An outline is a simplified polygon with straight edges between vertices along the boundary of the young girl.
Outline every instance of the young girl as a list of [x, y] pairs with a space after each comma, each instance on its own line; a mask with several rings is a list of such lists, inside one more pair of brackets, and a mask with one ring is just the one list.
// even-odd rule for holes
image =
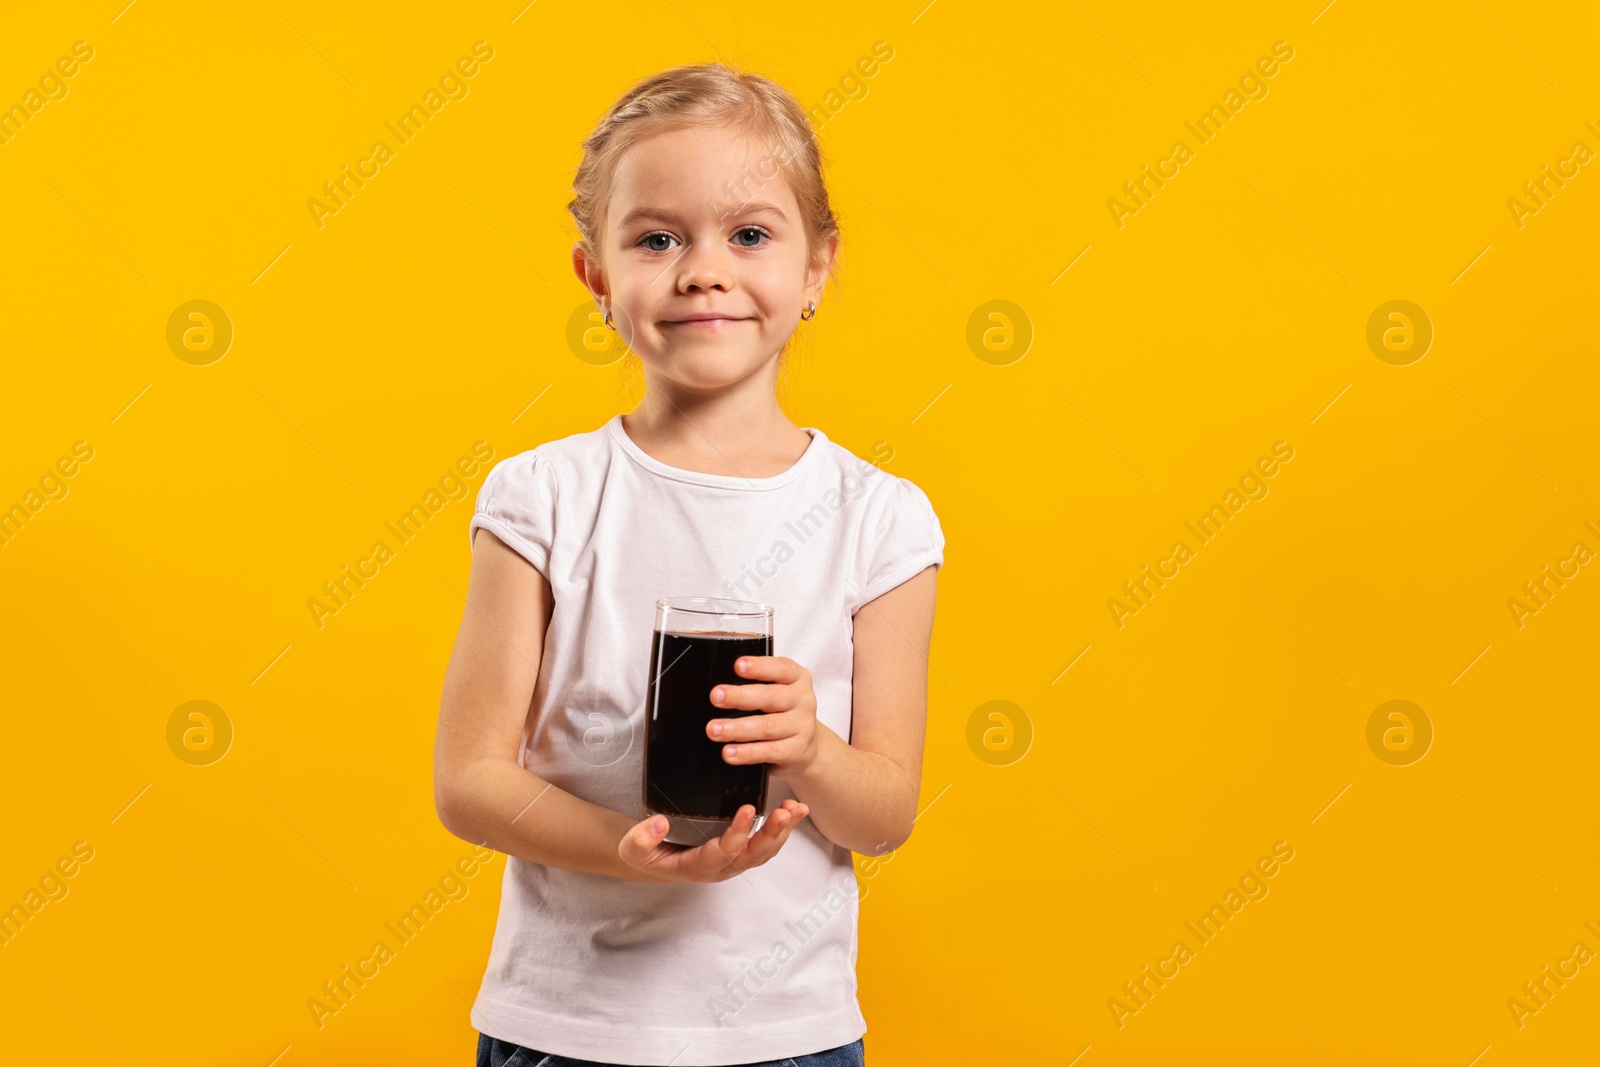
[[[839, 230], [822, 177], [822, 162], [803, 109], [775, 83], [719, 65], [675, 67], [638, 83], [615, 104], [586, 142], [570, 208], [579, 229], [573, 267], [644, 368], [647, 395], [633, 412], [498, 462], [477, 495], [469, 598], [444, 684], [434, 769], [438, 815], [452, 833], [508, 854], [501, 907], [482, 989], [472, 1009], [480, 1067], [620, 1064], [861, 1066], [865, 1022], [856, 1001], [857, 901], [852, 852], [880, 856], [907, 841], [917, 811], [936, 570], [943, 562], [943, 531], [923, 491], [785, 417], [774, 395], [782, 356], [798, 326], [812, 318], [838, 254]], [[744, 805], [722, 836], [692, 847], [665, 842], [667, 819], [646, 813], [642, 788], [648, 663], [658, 598], [682, 594], [756, 602], [774, 610], [774, 656], [746, 656], [735, 665], [745, 684], [716, 687], [707, 699], [730, 714], [707, 724], [707, 740], [729, 764], [768, 764], [768, 812]]]

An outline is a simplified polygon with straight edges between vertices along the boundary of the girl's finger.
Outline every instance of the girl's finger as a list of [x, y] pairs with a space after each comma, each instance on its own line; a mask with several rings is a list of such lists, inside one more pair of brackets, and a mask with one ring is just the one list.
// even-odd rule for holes
[[623, 837], [618, 846], [619, 856], [631, 866], [642, 867], [647, 866], [647, 860], [664, 839], [668, 829], [667, 819], [663, 816], [655, 815], [634, 825]]
[[748, 848], [749, 830], [754, 821], [755, 809], [750, 805], [742, 805], [721, 837], [707, 843], [704, 849], [707, 853], [707, 859], [714, 867], [719, 868], [726, 866], [740, 857]]
[[792, 720], [775, 719], [771, 716], [781, 709], [762, 709], [769, 714], [710, 720], [707, 724], [707, 735], [712, 741], [731, 742], [770, 740], [790, 735], [789, 731], [793, 729]]
[[781, 808], [769, 814], [760, 831], [751, 836], [749, 848], [743, 861], [746, 866], [757, 866], [765, 863], [775, 855], [782, 843], [781, 832], [795, 821], [794, 811], [789, 808]]
[[774, 656], [745, 656], [735, 661], [735, 671], [743, 677], [754, 678], [788, 684], [799, 680], [803, 669], [793, 658]]
[[794, 702], [784, 687], [763, 683], [740, 685], [719, 685], [711, 689], [708, 700], [717, 707], [743, 710], [787, 710]]
[[765, 763], [783, 765], [790, 754], [789, 738], [778, 741], [768, 741], [723, 745], [722, 756], [726, 763], [743, 765]]
[[[752, 839], [753, 845], [769, 850], [768, 858], [777, 852], [789, 833], [809, 812], [809, 807], [793, 799], [784, 801], [784, 806], [770, 816], [762, 828]], [[787, 817], [781, 819], [777, 818], [781, 812]]]

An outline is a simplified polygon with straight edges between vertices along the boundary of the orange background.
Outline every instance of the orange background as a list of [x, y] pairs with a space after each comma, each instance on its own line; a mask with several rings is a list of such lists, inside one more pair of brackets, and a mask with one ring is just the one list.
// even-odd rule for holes
[[[13, 11], [0, 38], [0, 104], [20, 102], [79, 40], [93, 49], [1, 146], [5, 379], [0, 506], [39, 504], [0, 548], [7, 702], [0, 907], [22, 902], [80, 841], [93, 853], [0, 951], [7, 1061], [211, 1065], [469, 1062], [469, 1008], [489, 949], [504, 858], [496, 857], [338, 1013], [317, 1025], [306, 1004], [472, 850], [437, 824], [430, 767], [440, 681], [463, 604], [478, 441], [497, 459], [601, 423], [639, 398], [611, 355], [588, 350], [565, 206], [579, 141], [633, 79], [675, 63], [727, 58], [777, 79], [813, 110], [845, 236], [842, 287], [828, 293], [784, 389], [790, 416], [925, 488], [949, 538], [931, 661], [924, 812], [910, 844], [862, 877], [860, 988], [871, 1064], [1575, 1064], [1594, 1060], [1600, 969], [1591, 962], [1521, 1025], [1506, 1003], [1582, 943], [1600, 952], [1594, 648], [1600, 588], [1592, 559], [1521, 624], [1507, 603], [1582, 543], [1600, 551], [1592, 316], [1600, 176], [1591, 160], [1530, 215], [1507, 205], [1581, 143], [1599, 152], [1595, 9], [1578, 3], [1123, 5], [569, 5], [211, 5], [111, 0]], [[494, 56], [321, 227], [307, 205], [480, 40]], [[1294, 853], [1208, 945], [1186, 931], [1280, 842]], [[1294, 452], [1208, 544], [1187, 531], [1280, 441]], [[318, 625], [306, 603], [383, 538], [396, 550], [353, 599]], [[1208, 144], [1187, 130], [1282, 41], [1292, 51]], [[1106, 604], [1182, 539], [1193, 556], [1120, 627]], [[1182, 939], [1194, 954], [1136, 1013], [1107, 1004]], [[1107, 206], [1182, 138], [1193, 154], [1131, 215]], [[1369, 347], [1368, 320], [1392, 299], [1421, 310], [1377, 329], [1433, 330], [1428, 349]], [[212, 303], [217, 337], [168, 343], [173, 314], [193, 299]], [[437, 489], [437, 513], [403, 546], [385, 528]], [[1392, 699], [1411, 702], [1405, 723], [1368, 723]], [[867, 78], [855, 72], [880, 41], [894, 53]]]

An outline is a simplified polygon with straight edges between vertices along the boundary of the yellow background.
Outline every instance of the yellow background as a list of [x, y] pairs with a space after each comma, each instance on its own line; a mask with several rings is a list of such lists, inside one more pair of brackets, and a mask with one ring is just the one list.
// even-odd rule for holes
[[[0, 504], [16, 503], [81, 439], [95, 455], [0, 553], [6, 633], [1, 904], [17, 902], [80, 839], [95, 855], [0, 953], [8, 1063], [255, 1065], [470, 1062], [469, 1006], [490, 947], [503, 857], [319, 1030], [305, 1004], [471, 850], [437, 824], [429, 775], [438, 693], [468, 574], [467, 522], [482, 473], [320, 630], [305, 605], [482, 439], [500, 459], [632, 407], [619, 370], [578, 359], [565, 331], [586, 296], [571, 273], [567, 198], [579, 140], [632, 79], [675, 63], [725, 58], [769, 74], [813, 108], [882, 40], [895, 56], [819, 126], [845, 236], [843, 286], [823, 303], [785, 392], [791, 417], [865, 456], [887, 441], [891, 469], [927, 490], [948, 538], [931, 670], [923, 814], [909, 846], [863, 877], [860, 984], [871, 1064], [1592, 1064], [1600, 1031], [1600, 964], [1591, 962], [1519, 1030], [1506, 1003], [1581, 940], [1600, 952], [1595, 699], [1600, 579], [1592, 562], [1519, 629], [1506, 603], [1581, 540], [1600, 550], [1593, 324], [1600, 163], [1591, 162], [1520, 229], [1505, 202], [1600, 126], [1593, 5], [1473, 3], [1019, 4], [451, 4], [363, 10], [291, 0], [211, 4], [108, 0], [9, 10], [0, 44], [0, 102], [16, 102], [80, 39], [95, 55], [1, 152], [5, 377]], [[480, 39], [495, 57], [320, 230], [306, 205]], [[1279, 840], [1296, 850], [1269, 887], [1120, 1029], [1106, 1003], [1159, 958]], [[1280, 440], [1295, 459], [1120, 630], [1106, 606]], [[1295, 56], [1138, 214], [1115, 226], [1108, 204], [1280, 40]], [[1420, 362], [1393, 367], [1367, 347], [1367, 318], [1392, 298], [1423, 307], [1436, 336]], [[193, 298], [224, 308], [236, 335], [221, 361], [193, 367], [167, 347], [168, 317]], [[1423, 708], [1436, 736], [1420, 762], [1394, 767], [1367, 747], [1367, 719], [1392, 698]], [[187, 766], [166, 742], [173, 710], [196, 698], [222, 707], [236, 734], [220, 762]], [[1017, 304], [1035, 331], [1024, 357], [996, 367], [967, 346], [969, 316], [990, 299]], [[971, 716], [989, 700], [1013, 701], [1031, 725], [1031, 747], [1008, 766], [968, 740]]]

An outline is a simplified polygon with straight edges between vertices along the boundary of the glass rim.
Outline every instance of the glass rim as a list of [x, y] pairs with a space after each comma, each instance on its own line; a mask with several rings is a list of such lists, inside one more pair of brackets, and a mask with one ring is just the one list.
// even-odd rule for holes
[[[765, 604], [725, 598], [703, 597], [666, 597], [656, 599], [657, 609], [665, 608], [671, 611], [721, 617], [771, 617], [774, 613], [773, 607]], [[716, 610], [710, 605], [732, 605], [732, 610]]]

